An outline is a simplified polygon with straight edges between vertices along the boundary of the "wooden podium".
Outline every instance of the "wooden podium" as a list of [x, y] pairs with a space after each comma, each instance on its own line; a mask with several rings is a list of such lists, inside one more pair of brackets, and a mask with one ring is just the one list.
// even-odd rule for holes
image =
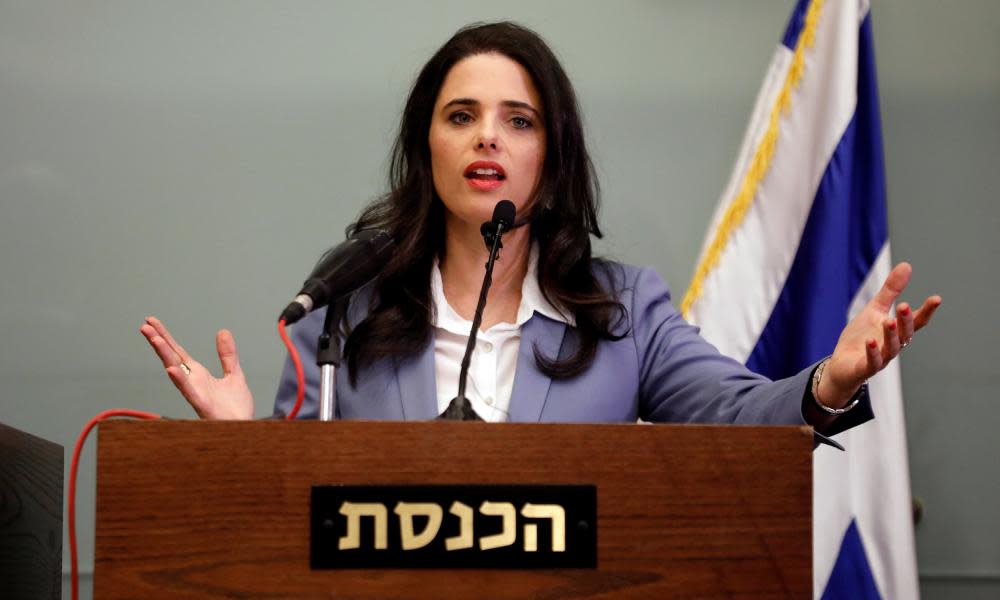
[[[488, 598], [492, 599], [561, 598], [811, 598], [812, 434], [808, 427], [496, 424], [464, 422], [287, 422], [109, 421], [99, 428], [94, 598]], [[597, 489], [597, 567], [556, 569], [419, 568], [314, 570], [310, 568], [310, 497], [312, 485], [378, 485], [479, 484], [588, 484]]]

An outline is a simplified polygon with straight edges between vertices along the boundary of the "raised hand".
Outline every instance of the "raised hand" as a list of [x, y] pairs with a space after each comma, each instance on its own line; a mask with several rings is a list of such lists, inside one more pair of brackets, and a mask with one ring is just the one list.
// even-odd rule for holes
[[845, 327], [821, 379], [818, 394], [822, 403], [832, 408], [838, 408], [845, 405], [865, 380], [876, 374], [893, 360], [912, 340], [915, 333], [927, 325], [942, 301], [941, 297], [936, 295], [928, 297], [916, 312], [906, 303], [897, 304], [895, 319], [891, 315], [892, 306], [906, 287], [912, 274], [912, 267], [904, 262], [895, 266], [874, 298]]
[[222, 378], [215, 378], [210, 371], [188, 354], [181, 345], [177, 343], [163, 324], [151, 315], [140, 328], [140, 332], [145, 337], [160, 359], [170, 379], [200, 417], [206, 419], [253, 419], [254, 405], [252, 396], [239, 363], [235, 342], [231, 333], [226, 330], [219, 331], [216, 336], [217, 350], [223, 373]]

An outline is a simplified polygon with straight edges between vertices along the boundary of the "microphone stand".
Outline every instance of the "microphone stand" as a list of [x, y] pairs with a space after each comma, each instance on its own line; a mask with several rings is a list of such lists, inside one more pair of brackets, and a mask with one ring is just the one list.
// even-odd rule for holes
[[341, 345], [340, 324], [346, 312], [347, 298], [328, 304], [322, 333], [318, 338], [317, 364], [320, 368], [320, 394], [319, 421], [333, 421], [336, 410], [336, 369], [340, 367], [342, 358]]
[[[461, 365], [459, 380], [458, 395], [450, 402], [449, 407], [437, 418], [443, 420], [482, 420], [475, 412], [465, 395], [467, 376], [470, 365], [472, 352], [476, 344], [478, 331], [480, 327], [489, 289], [492, 282], [492, 274], [495, 262], [502, 247], [501, 237], [505, 229], [505, 224], [501, 221], [493, 223], [483, 223], [482, 233], [486, 242], [490, 248], [490, 252], [474, 318], [467, 346]], [[491, 229], [495, 226], [495, 232]]]

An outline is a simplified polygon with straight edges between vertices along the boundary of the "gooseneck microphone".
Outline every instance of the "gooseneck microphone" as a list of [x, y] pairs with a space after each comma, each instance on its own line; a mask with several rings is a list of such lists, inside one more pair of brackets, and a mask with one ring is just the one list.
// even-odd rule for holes
[[438, 418], [446, 420], [483, 420], [475, 412], [465, 394], [468, 371], [471, 360], [471, 356], [476, 344], [477, 334], [480, 327], [489, 289], [491, 285], [494, 264], [502, 247], [501, 236], [512, 228], [515, 222], [516, 206], [509, 200], [501, 200], [496, 204], [491, 221], [482, 224], [481, 229], [485, 244], [490, 251], [482, 286], [466, 350], [461, 365], [458, 386], [458, 393], [446, 409]]
[[347, 296], [373, 279], [389, 260], [393, 242], [386, 232], [375, 230], [362, 230], [340, 244], [330, 249], [321, 257], [296, 297], [284, 310], [279, 318], [289, 325], [293, 324], [311, 312]]

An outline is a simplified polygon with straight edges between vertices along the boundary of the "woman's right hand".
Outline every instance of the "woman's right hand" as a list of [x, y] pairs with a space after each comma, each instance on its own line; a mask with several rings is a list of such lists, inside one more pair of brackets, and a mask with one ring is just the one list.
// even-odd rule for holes
[[140, 331], [159, 357], [170, 379], [200, 417], [206, 419], [225, 419], [236, 420], [253, 418], [255, 404], [239, 363], [235, 342], [231, 333], [226, 330], [219, 331], [216, 336], [217, 351], [223, 372], [223, 378], [215, 378], [210, 371], [194, 359], [176, 342], [163, 324], [153, 316], [146, 318], [146, 323], [140, 327]]

